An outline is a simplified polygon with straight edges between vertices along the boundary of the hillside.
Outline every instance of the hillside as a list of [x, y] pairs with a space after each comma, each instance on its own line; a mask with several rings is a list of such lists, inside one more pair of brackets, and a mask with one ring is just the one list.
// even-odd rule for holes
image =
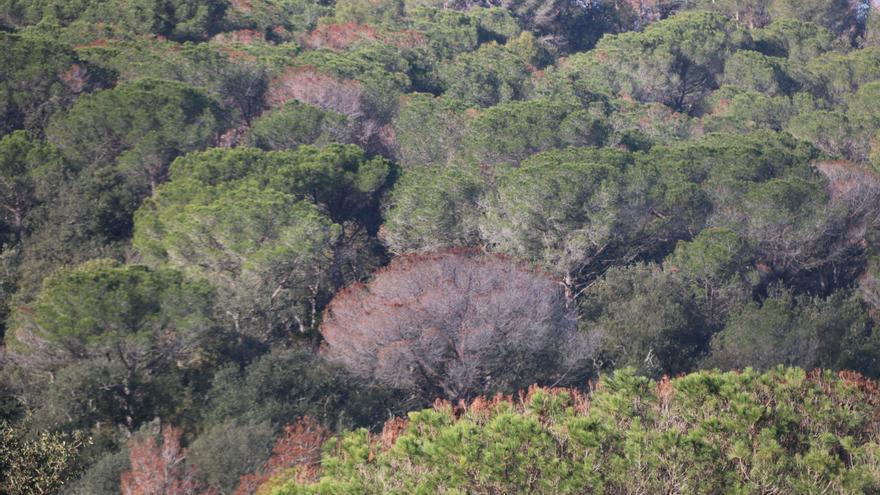
[[0, 0], [0, 495], [229, 495], [361, 492], [529, 493], [876, 493], [875, 381], [880, 373], [880, 4], [863, 0]]

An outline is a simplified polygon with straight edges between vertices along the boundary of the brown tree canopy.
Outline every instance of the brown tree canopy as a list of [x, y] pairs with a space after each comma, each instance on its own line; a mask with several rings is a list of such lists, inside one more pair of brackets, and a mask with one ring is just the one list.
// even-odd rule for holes
[[574, 311], [561, 283], [550, 276], [504, 257], [471, 250], [452, 250], [425, 255], [399, 256], [386, 268], [378, 272], [370, 283], [356, 285], [340, 292], [327, 309], [321, 331], [325, 340], [324, 353], [329, 360], [343, 365], [357, 376], [388, 386], [416, 390], [426, 398], [460, 399], [483, 393], [509, 391], [535, 383], [556, 383], [581, 379], [589, 354], [589, 345], [577, 333]]
[[122, 472], [120, 490], [121, 495], [217, 495], [216, 491], [206, 486], [200, 479], [198, 468], [188, 463], [186, 458], [187, 452], [181, 445], [182, 431], [174, 427], [157, 425], [159, 431], [153, 434], [132, 438], [129, 443], [131, 471]]

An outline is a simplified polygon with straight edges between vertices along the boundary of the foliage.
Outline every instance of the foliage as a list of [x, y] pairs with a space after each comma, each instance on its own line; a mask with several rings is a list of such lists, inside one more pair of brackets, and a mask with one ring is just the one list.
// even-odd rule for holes
[[[342, 370], [329, 364], [306, 348], [289, 348], [277, 347], [255, 359], [244, 370], [232, 362], [215, 373], [210, 401], [206, 404], [205, 423], [209, 428], [203, 435], [209, 435], [207, 439], [197, 439], [194, 446], [207, 445], [225, 441], [224, 428], [231, 428], [229, 435], [234, 438], [237, 430], [257, 428], [267, 422], [275, 429], [296, 417], [307, 416], [336, 429], [369, 422], [375, 419], [373, 415], [383, 416], [398, 409], [399, 397], [392, 397], [379, 390], [352, 383], [351, 377]], [[193, 453], [208, 457], [212, 453], [201, 451]], [[210, 440], [211, 435], [220, 435], [218, 439]], [[246, 459], [248, 463], [258, 462], [254, 459]]]
[[139, 0], [135, 1], [107, 0], [92, 2], [81, 0], [70, 2], [62, 0], [41, 0], [34, 2], [26, 2], [18, 0], [5, 0], [0, 6], [0, 13], [7, 23], [16, 27], [33, 25], [70, 40], [85, 41], [112, 34], [123, 35], [156, 34], [180, 41], [189, 40], [202, 40], [217, 31], [228, 5], [225, 0], [198, 0], [194, 1], [172, 0]]
[[31, 295], [39, 289], [43, 279], [57, 270], [98, 258], [123, 259], [123, 245], [131, 234], [133, 212], [146, 191], [109, 167], [79, 169], [77, 165], [65, 160], [47, 162], [38, 182], [38, 204], [32, 216], [33, 226], [21, 246], [19, 272], [21, 293]]
[[705, 94], [717, 87], [717, 80], [723, 71], [725, 60], [746, 43], [749, 38], [722, 16], [705, 13], [684, 13], [650, 26], [643, 32], [632, 32], [603, 38], [592, 51], [572, 56], [561, 69], [557, 77], [564, 77], [577, 90], [582, 87], [589, 91], [603, 91], [618, 95], [625, 95], [642, 102], [661, 102], [680, 112], [692, 112], [697, 110]]
[[797, 1], [789, 0], [774, 0], [770, 5], [770, 11], [774, 17], [790, 19], [806, 22], [813, 22], [822, 26], [837, 34], [841, 34], [848, 30], [857, 30], [856, 12], [853, 3], [845, 0], [820, 1], [816, 0]]
[[0, 205], [2, 209], [0, 213], [7, 236], [6, 241], [17, 245], [29, 231], [34, 221], [35, 211], [40, 203], [49, 199], [50, 192], [46, 190], [47, 180], [53, 173], [63, 169], [65, 165], [57, 149], [38, 140], [30, 139], [24, 131], [16, 131], [0, 139]]
[[610, 264], [627, 264], [645, 253], [657, 249], [681, 227], [671, 220], [664, 212], [674, 208], [684, 213], [699, 203], [692, 189], [676, 190], [667, 189], [658, 170], [648, 163], [636, 163], [632, 155], [617, 150], [569, 149], [538, 154], [519, 167], [500, 171], [496, 180], [497, 191], [488, 199], [485, 219], [480, 228], [484, 238], [496, 250], [514, 256], [538, 262], [563, 277], [570, 290], [593, 278]]
[[278, 495], [317, 493], [472, 493], [495, 491], [506, 493], [660, 492], [664, 491], [745, 493], [770, 489], [782, 493], [805, 493], [830, 489], [839, 493], [870, 492], [880, 484], [876, 462], [876, 385], [855, 374], [819, 372], [809, 374], [797, 369], [777, 368], [763, 375], [749, 369], [740, 373], [702, 372], [656, 383], [623, 370], [604, 376], [590, 396], [571, 390], [534, 388], [516, 398], [478, 399], [456, 410], [448, 402], [410, 415], [398, 425], [389, 421], [382, 436], [356, 431], [328, 442], [319, 481], [301, 484], [287, 478], [276, 481], [271, 493]]
[[181, 431], [172, 427], [160, 427], [156, 435], [150, 433], [134, 438], [129, 442], [131, 470], [124, 472], [121, 477], [120, 493], [127, 495], [208, 495], [218, 493], [207, 488], [199, 478], [198, 469], [194, 466], [187, 463], [187, 451], [180, 446]]
[[525, 60], [510, 50], [507, 46], [491, 42], [480, 46], [476, 51], [461, 54], [451, 61], [443, 63], [439, 69], [439, 79], [446, 95], [473, 106], [489, 107], [501, 102], [523, 99], [528, 93], [529, 70]]
[[626, 24], [628, 11], [626, 2], [615, 1], [607, 2], [588, 2], [580, 4], [573, 4], [557, 0], [506, 0], [500, 4], [512, 13], [518, 22], [554, 51], [563, 52], [590, 49], [604, 33], [625, 29], [621, 26]]
[[858, 132], [847, 116], [840, 112], [820, 110], [805, 112], [793, 118], [786, 129], [797, 138], [814, 143], [817, 147], [832, 157], [865, 162], [869, 151], [869, 143]]
[[[709, 367], [771, 369], [781, 364], [880, 374], [876, 337], [880, 314], [880, 50], [876, 0], [0, 0], [0, 337], [0, 416], [18, 445], [37, 453], [71, 443], [76, 430], [93, 440], [65, 453], [59, 470], [46, 463], [47, 493], [118, 494], [123, 471], [129, 492], [483, 493], [871, 493], [877, 491], [873, 444], [843, 430], [875, 415], [832, 418], [843, 385], [873, 398], [863, 380], [777, 370], [768, 375], [693, 375], [716, 384], [675, 405], [672, 381], [661, 381], [656, 395], [649, 381], [621, 373], [620, 403], [602, 396], [585, 410], [587, 381], [625, 366], [651, 378]], [[407, 433], [407, 420], [384, 421], [442, 397], [467, 400], [480, 393], [513, 392], [534, 382], [571, 384], [572, 424], [526, 412], [527, 397], [478, 402], [479, 419], [461, 402], [443, 424], [455, 430], [433, 445], [429, 426]], [[503, 450], [470, 443], [502, 408]], [[327, 443], [323, 467], [315, 463], [324, 436], [358, 427], [369, 429]], [[788, 396], [795, 381], [810, 389], [809, 396]], [[561, 402], [561, 391], [541, 391], [542, 401]], [[33, 463], [18, 447], [8, 462]]]
[[129, 470], [131, 466], [127, 449], [121, 449], [117, 452], [110, 452], [90, 466], [76, 482], [72, 483], [67, 491], [73, 495], [118, 495], [120, 478], [122, 473]]
[[333, 290], [359, 278], [375, 261], [370, 252], [370, 240], [360, 225], [348, 221], [369, 207], [374, 195], [384, 184], [390, 171], [384, 159], [368, 160], [358, 147], [337, 145], [324, 148], [303, 147], [294, 152], [263, 152], [255, 149], [217, 150], [185, 156], [173, 164], [170, 182], [138, 212], [134, 244], [151, 264], [173, 264], [218, 288], [226, 316], [236, 331], [264, 341], [278, 335], [311, 334], [318, 324], [318, 314]]
[[791, 129], [789, 125], [791, 119], [795, 117], [797, 110], [790, 98], [783, 96], [766, 96], [758, 92], [727, 86], [723, 86], [708, 97], [706, 102], [707, 112], [701, 122], [705, 130], [714, 133], [745, 133], [760, 130], [781, 131], [785, 129]]
[[[181, 325], [180, 339], [198, 339], [198, 329], [206, 324], [204, 315], [210, 304], [211, 290], [188, 282], [179, 273], [169, 270], [153, 272], [143, 267], [118, 264], [114, 262], [98, 260], [48, 279], [36, 301], [28, 308], [21, 308], [14, 317], [15, 331], [9, 344], [15, 349], [29, 355], [47, 351], [45, 366], [65, 361], [67, 354], [76, 359], [91, 354], [103, 354], [109, 351], [124, 353], [122, 341], [166, 340], [169, 336], [165, 335], [172, 323]], [[179, 353], [185, 353], [194, 344], [182, 342], [167, 349], [152, 351], [165, 355], [172, 349]], [[53, 351], [40, 350], [43, 344], [58, 348]], [[169, 355], [165, 358], [175, 358], [180, 356]]]
[[8, 495], [20, 495], [42, 493], [55, 493], [61, 489], [65, 483], [80, 468], [77, 464], [77, 452], [87, 440], [80, 431], [70, 435], [57, 433], [43, 432], [33, 439], [24, 438], [23, 432], [17, 430], [4, 421], [0, 421], [0, 493]]
[[13, 364], [25, 374], [18, 392], [27, 401], [34, 400], [45, 421], [60, 425], [69, 423], [85, 427], [108, 421], [131, 429], [149, 416], [154, 408], [161, 410], [164, 406], [155, 390], [166, 386], [171, 393], [175, 375], [185, 371], [197, 369], [205, 358], [213, 324], [211, 320], [213, 291], [205, 285], [188, 281], [178, 272], [171, 270], [153, 271], [141, 266], [122, 265], [106, 260], [98, 260], [57, 274], [48, 279], [32, 304], [16, 308], [7, 340]]
[[480, 31], [478, 17], [464, 12], [458, 12], [445, 9], [423, 8], [415, 8], [408, 12], [411, 26], [419, 32], [424, 33], [427, 43], [434, 55], [439, 60], [448, 59], [459, 53], [470, 52], [478, 47]]
[[857, 369], [873, 376], [879, 373], [876, 337], [871, 334], [867, 315], [858, 301], [841, 293], [824, 300], [805, 297], [796, 297], [787, 291], [780, 291], [759, 304], [749, 304], [731, 316], [724, 330], [712, 340], [712, 351], [706, 364], [729, 369], [746, 365], [761, 369], [769, 369], [780, 363], [810, 369], [818, 368]]
[[[358, 96], [365, 116], [380, 122], [388, 122], [393, 115], [399, 93], [407, 90], [413, 84], [409, 75], [412, 68], [410, 63], [396, 46], [378, 44], [369, 44], [358, 47], [348, 52], [339, 53], [328, 50], [315, 50], [304, 53], [295, 60], [297, 68], [305, 74], [314, 71], [337, 79], [342, 93], [353, 93], [355, 87], [362, 92]], [[311, 88], [304, 88], [302, 97], [293, 96], [305, 103], [310, 103], [354, 117], [359, 116], [349, 111], [345, 111], [343, 106], [336, 110], [331, 101], [322, 104], [319, 96], [311, 96], [319, 101], [309, 101], [308, 96], [310, 91], [316, 91], [320, 96], [323, 83], [319, 83]], [[284, 90], [296, 90], [284, 78], [279, 82], [286, 83]], [[351, 86], [347, 91], [341, 90]], [[297, 74], [295, 68], [293, 74]]]
[[119, 257], [113, 246], [131, 236], [133, 214], [144, 198], [153, 192], [166, 177], [169, 163], [178, 155], [213, 145], [223, 125], [223, 113], [216, 103], [199, 91], [180, 83], [156, 80], [142, 80], [95, 93], [79, 99], [70, 110], [54, 117], [47, 131], [49, 140], [59, 148], [63, 157], [75, 165], [74, 172], [57, 170], [47, 180], [54, 201], [45, 203], [44, 219], [34, 238], [25, 249], [25, 258], [35, 265], [34, 273], [44, 276], [60, 265], [78, 263], [94, 257]]
[[222, 126], [222, 117], [215, 103], [199, 92], [182, 84], [155, 80], [143, 80], [94, 94], [79, 100], [70, 111], [53, 121], [48, 131], [49, 138], [69, 159], [86, 165], [107, 166], [117, 162], [119, 169], [136, 178], [152, 191], [164, 180], [167, 166], [176, 156], [211, 145]]
[[658, 103], [646, 104], [627, 99], [618, 99], [610, 102], [610, 108], [604, 109], [607, 119], [612, 131], [606, 144], [621, 146], [633, 151], [646, 151], [657, 144], [665, 144], [690, 138], [694, 133], [692, 121], [688, 116], [674, 111], [664, 105]]
[[651, 376], [680, 373], [693, 368], [696, 360], [704, 351], [709, 327], [687, 289], [677, 277], [651, 265], [634, 265], [626, 268], [609, 270], [604, 277], [585, 292], [581, 305], [581, 329], [600, 342], [599, 362], [606, 369], [634, 368], [641, 374]]
[[356, 139], [351, 125], [345, 115], [323, 110], [317, 107], [292, 101], [279, 108], [262, 115], [249, 130], [245, 142], [252, 146], [266, 150], [277, 150], [294, 149], [303, 144], [325, 145], [332, 143], [354, 143]]
[[40, 134], [54, 112], [67, 108], [80, 94], [100, 87], [100, 72], [81, 62], [70, 48], [46, 37], [36, 36], [25, 36], [0, 32], [0, 64], [4, 68], [0, 84], [0, 137], [16, 129], [25, 129], [33, 133]]
[[818, 98], [834, 104], [843, 103], [847, 95], [856, 91], [864, 84], [880, 79], [880, 47], [869, 47], [862, 50], [853, 51], [847, 54], [836, 52], [827, 53], [810, 61], [806, 66], [808, 73], [807, 80], [811, 87], [811, 92]]
[[240, 476], [255, 470], [264, 462], [269, 454], [276, 428], [267, 420], [252, 421], [248, 419], [240, 420], [236, 419], [213, 425], [205, 430], [190, 445], [187, 456], [193, 464], [199, 466], [200, 473], [208, 484], [219, 489], [225, 493], [231, 493], [238, 485]]
[[877, 312], [880, 307], [880, 259], [874, 257], [869, 260], [868, 268], [859, 284], [860, 294], [863, 300], [869, 305], [873, 307], [873, 310], [870, 314], [876, 318], [878, 313]]
[[769, 57], [757, 52], [742, 50], [732, 55], [726, 62], [722, 82], [734, 86], [772, 97], [792, 92], [794, 83], [786, 73], [785, 63], [780, 59]]
[[401, 253], [409, 251], [432, 251], [451, 246], [464, 247], [476, 245], [480, 242], [481, 203], [487, 188], [485, 177], [472, 167], [460, 166], [431, 166], [408, 169], [401, 176], [385, 203], [385, 222], [381, 233], [382, 239], [393, 253]]
[[312, 419], [307, 417], [299, 419], [296, 423], [285, 427], [283, 433], [276, 441], [271, 455], [258, 472], [242, 477], [235, 495], [249, 495], [254, 493], [264, 484], [275, 476], [296, 469], [302, 470], [296, 473], [297, 478], [305, 480], [312, 477], [320, 461], [322, 444], [327, 440], [328, 432]]
[[779, 271], [797, 270], [821, 264], [835, 255], [835, 239], [843, 240], [836, 231], [822, 226], [822, 221], [832, 221], [831, 206], [822, 180], [809, 162], [817, 157], [816, 149], [782, 135], [765, 132], [737, 136], [711, 135], [696, 141], [653, 152], [658, 160], [699, 184], [712, 203], [712, 210], [707, 220], [711, 226], [728, 228], [744, 238], [757, 250], [759, 259]]
[[377, 1], [357, 0], [342, 0], [335, 3], [335, 18], [342, 22], [353, 22], [361, 24], [394, 24], [399, 22], [404, 13], [404, 4], [402, 0], [381, 0]]
[[575, 321], [562, 288], [550, 277], [498, 256], [483, 255], [475, 251], [448, 251], [423, 255], [399, 257], [372, 278], [369, 284], [350, 287], [338, 295], [328, 307], [321, 330], [324, 341], [324, 353], [330, 361], [339, 363], [360, 378], [405, 390], [409, 389], [426, 398], [439, 397], [457, 399], [498, 391], [511, 391], [528, 383], [577, 379], [577, 361], [583, 358], [582, 353], [589, 352], [575, 335]]
[[807, 63], [834, 48], [834, 37], [832, 33], [818, 25], [789, 18], [782, 18], [761, 29], [753, 31], [753, 37], [757, 49], [766, 55], [776, 57], [784, 57], [793, 63], [802, 65]]
[[399, 164], [406, 168], [415, 166], [450, 163], [456, 161], [456, 155], [462, 154], [464, 138], [468, 133], [465, 105], [458, 101], [445, 97], [434, 97], [428, 94], [417, 93], [408, 95], [403, 99], [397, 114], [392, 123], [396, 144], [395, 154]]
[[733, 231], [721, 228], [706, 228], [690, 241], [679, 241], [675, 249], [664, 261], [664, 267], [667, 271], [678, 274], [686, 283], [709, 327], [716, 330], [727, 320], [729, 313], [743, 304], [750, 298], [753, 287], [760, 281], [760, 275], [753, 265], [754, 251], [748, 243]]
[[507, 164], [518, 165], [527, 158], [540, 152], [555, 148], [564, 148], [568, 146], [602, 146], [611, 130], [601, 114], [596, 115], [577, 106], [555, 101], [537, 99], [523, 102], [514, 102], [499, 104], [480, 113], [470, 123], [468, 136], [465, 141], [465, 148], [469, 154], [468, 158], [482, 166], [489, 167]]
[[333, 6], [323, 3], [300, 0], [250, 0], [246, 2], [238, 1], [231, 1], [226, 16], [228, 28], [249, 29], [266, 34], [271, 40], [281, 43], [289, 42], [315, 28], [319, 21], [333, 13]]
[[268, 71], [275, 66], [270, 60], [235, 57], [221, 46], [207, 43], [195, 44], [189, 43], [181, 45], [167, 40], [151, 40], [117, 41], [78, 47], [77, 54], [91, 64], [116, 75], [121, 82], [133, 82], [143, 79], [157, 79], [181, 82], [204, 92], [222, 104], [225, 110], [248, 122], [262, 110], [264, 94], [268, 83]]

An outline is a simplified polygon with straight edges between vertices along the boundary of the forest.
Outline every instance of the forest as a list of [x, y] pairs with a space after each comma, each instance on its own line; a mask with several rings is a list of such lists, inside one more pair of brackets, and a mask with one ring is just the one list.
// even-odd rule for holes
[[880, 0], [0, 0], [0, 495], [599, 494], [880, 494], [880, 307]]

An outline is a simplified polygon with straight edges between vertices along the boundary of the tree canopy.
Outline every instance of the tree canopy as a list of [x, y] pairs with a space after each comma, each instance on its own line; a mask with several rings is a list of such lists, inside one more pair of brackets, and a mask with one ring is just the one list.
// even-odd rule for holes
[[424, 397], [468, 398], [480, 393], [511, 391], [528, 383], [573, 380], [581, 373], [579, 362], [587, 358], [588, 348], [576, 335], [574, 319], [562, 287], [549, 276], [528, 269], [502, 257], [464, 251], [451, 251], [397, 258], [365, 285], [351, 287], [340, 293], [328, 307], [321, 330], [328, 359], [341, 364], [357, 376], [403, 390], [412, 389]]
[[880, 357], [880, 7], [876, 0], [0, 0], [0, 493], [242, 495], [309, 493], [880, 493], [873, 419]]

